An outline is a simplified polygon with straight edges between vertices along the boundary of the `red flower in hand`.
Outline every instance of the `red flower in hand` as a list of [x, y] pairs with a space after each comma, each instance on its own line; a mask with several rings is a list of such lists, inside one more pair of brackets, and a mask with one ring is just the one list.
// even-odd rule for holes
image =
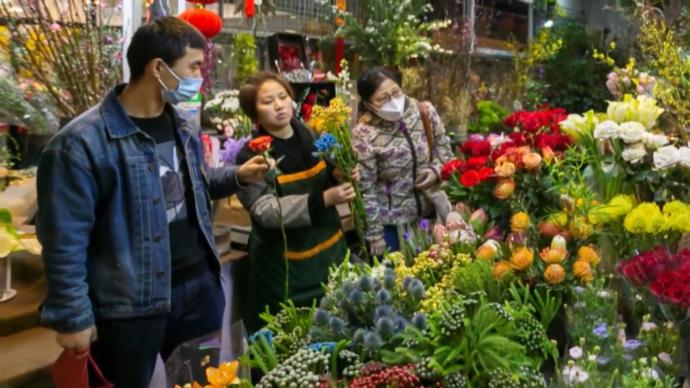
[[477, 171], [472, 170], [463, 174], [460, 179], [460, 182], [463, 186], [468, 187], [473, 187], [477, 185], [481, 182], [479, 174]]
[[248, 146], [250, 150], [256, 153], [263, 153], [267, 151], [271, 148], [272, 138], [269, 136], [261, 136], [254, 139], [249, 142]]

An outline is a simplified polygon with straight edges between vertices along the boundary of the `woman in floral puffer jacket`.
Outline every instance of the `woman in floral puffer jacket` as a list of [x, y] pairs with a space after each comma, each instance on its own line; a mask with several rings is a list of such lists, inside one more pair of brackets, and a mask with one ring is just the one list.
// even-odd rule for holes
[[[361, 168], [360, 186], [366, 209], [368, 226], [366, 236], [372, 256], [380, 256], [387, 247], [391, 251], [399, 251], [402, 226], [417, 222], [424, 216], [430, 215], [434, 210], [431, 200], [439, 191], [440, 171], [444, 162], [452, 158], [450, 143], [438, 113], [430, 103], [420, 103], [404, 94], [395, 75], [384, 68], [373, 68], [364, 73], [357, 81], [361, 116], [353, 134], [353, 145], [358, 155]], [[433, 139], [428, 142], [423, 116], [427, 117], [428, 127]]]

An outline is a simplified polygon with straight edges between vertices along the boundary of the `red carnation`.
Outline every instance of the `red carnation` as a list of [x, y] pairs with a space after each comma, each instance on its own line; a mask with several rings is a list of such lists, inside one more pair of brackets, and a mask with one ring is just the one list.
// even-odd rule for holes
[[515, 146], [522, 146], [527, 144], [527, 140], [523, 133], [519, 132], [512, 132], [507, 136], [511, 139]]
[[464, 164], [463, 160], [457, 159], [448, 162], [442, 167], [441, 172], [441, 179], [445, 181], [449, 179], [452, 175], [460, 170]]
[[491, 156], [492, 160], [496, 160], [507, 153], [510, 149], [515, 147], [516, 145], [514, 142], [510, 141], [500, 145], [496, 150], [494, 150]]
[[272, 138], [269, 136], [261, 136], [254, 139], [249, 142], [248, 146], [250, 150], [256, 153], [263, 153], [267, 151], [271, 148]]
[[493, 168], [488, 167], [484, 167], [477, 171], [480, 181], [484, 181], [489, 179], [493, 176], [494, 172]]
[[489, 158], [485, 156], [476, 156], [468, 159], [467, 164], [467, 166], [471, 169], [477, 170], [483, 167], [485, 167], [489, 160]]
[[480, 179], [479, 174], [477, 171], [471, 170], [462, 175], [460, 179], [460, 182], [463, 186], [468, 187], [473, 187], [479, 184], [480, 183]]
[[482, 156], [489, 155], [491, 151], [491, 145], [489, 141], [485, 140], [471, 140], [463, 143], [461, 147], [462, 152], [469, 156]]

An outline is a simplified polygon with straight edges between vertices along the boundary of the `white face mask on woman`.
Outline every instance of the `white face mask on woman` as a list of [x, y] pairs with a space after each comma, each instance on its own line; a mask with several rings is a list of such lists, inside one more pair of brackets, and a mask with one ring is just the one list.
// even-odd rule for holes
[[399, 120], [403, 117], [405, 101], [405, 97], [406, 96], [402, 95], [396, 98], [392, 98], [380, 107], [374, 110], [374, 113], [381, 118], [385, 120], [394, 122]]

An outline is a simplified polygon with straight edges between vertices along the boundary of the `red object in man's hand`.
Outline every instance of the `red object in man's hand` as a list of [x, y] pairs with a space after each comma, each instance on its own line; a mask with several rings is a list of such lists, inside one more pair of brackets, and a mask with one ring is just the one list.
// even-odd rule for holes
[[267, 151], [271, 148], [272, 140], [271, 136], [261, 136], [254, 139], [249, 142], [248, 146], [250, 150], [256, 153], [263, 153]]
[[[63, 351], [53, 365], [51, 369], [53, 381], [56, 388], [112, 388], [115, 386], [105, 378], [90, 354], [81, 358], [67, 350]], [[91, 384], [89, 381], [89, 365], [94, 377]], [[84, 352], [88, 353], [88, 349]]]

